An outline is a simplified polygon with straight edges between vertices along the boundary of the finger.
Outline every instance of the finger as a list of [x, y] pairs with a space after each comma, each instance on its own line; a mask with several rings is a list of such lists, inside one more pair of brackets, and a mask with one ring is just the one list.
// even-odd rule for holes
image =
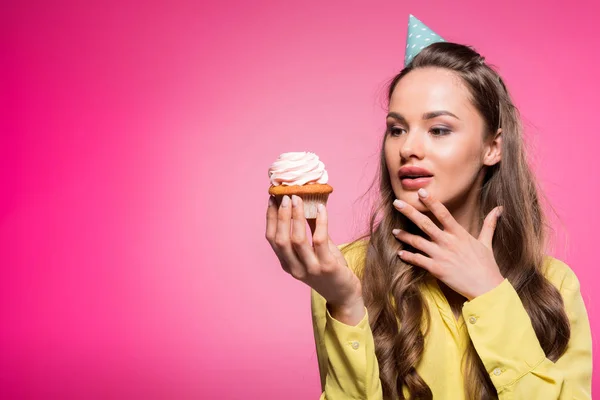
[[486, 217], [483, 223], [482, 229], [479, 236], [478, 240], [482, 242], [488, 248], [492, 249], [492, 242], [495, 231], [497, 224], [498, 219], [502, 211], [502, 207], [495, 207]]
[[277, 229], [278, 210], [275, 199], [272, 195], [269, 200], [266, 216], [266, 238], [279, 260], [284, 271], [289, 272], [289, 267], [286, 262], [284, 257], [275, 242], [276, 233]]
[[286, 194], [281, 201], [277, 217], [277, 230], [275, 236], [275, 245], [280, 255], [280, 260], [287, 264], [290, 273], [298, 271], [301, 267], [298, 259], [292, 247], [290, 238], [291, 218], [291, 199]]
[[328, 225], [327, 212], [326, 208], [323, 204], [319, 204], [317, 210], [316, 227], [313, 236], [313, 246], [317, 257], [320, 262], [323, 263], [331, 262], [332, 256], [329, 247]]
[[444, 232], [433, 223], [430, 218], [420, 212], [409, 204], [401, 200], [396, 199], [393, 203], [394, 207], [412, 221], [435, 242], [440, 242], [443, 238]]
[[277, 228], [277, 207], [275, 207], [275, 201], [272, 195], [271, 197], [270, 195], [266, 215], [266, 232], [265, 236], [268, 242], [273, 245], [274, 244], [275, 236]]
[[437, 245], [430, 241], [418, 235], [415, 235], [399, 229], [395, 229], [391, 232], [397, 239], [411, 246], [416, 249], [420, 250], [424, 252], [430, 256], [433, 256], [436, 249], [437, 249]]
[[292, 195], [292, 232], [291, 243], [300, 261], [306, 266], [318, 266], [318, 261], [312, 247], [307, 239], [306, 230], [306, 226], [307, 222], [304, 215], [304, 209], [302, 200], [299, 196]]
[[419, 198], [422, 203], [429, 209], [436, 218], [442, 225], [446, 231], [451, 232], [456, 232], [457, 229], [462, 229], [462, 227], [455, 219], [449, 211], [440, 201], [436, 199], [428, 193], [425, 189], [421, 188], [418, 192]]
[[434, 261], [430, 258], [422, 254], [416, 253], [411, 252], [406, 250], [402, 250], [398, 252], [398, 256], [404, 261], [413, 265], [423, 268], [428, 271], [434, 275], [436, 271], [436, 267]]

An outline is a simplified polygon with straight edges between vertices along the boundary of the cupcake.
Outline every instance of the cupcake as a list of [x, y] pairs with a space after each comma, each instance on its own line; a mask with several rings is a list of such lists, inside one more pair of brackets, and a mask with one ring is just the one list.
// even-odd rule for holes
[[326, 204], [329, 194], [334, 190], [328, 183], [328, 175], [324, 165], [316, 154], [309, 152], [289, 152], [287, 153], [282, 153], [271, 166], [268, 172], [271, 184], [268, 193], [274, 196], [277, 204], [280, 204], [282, 198], [286, 195], [290, 196], [295, 195], [299, 196], [303, 201], [305, 217], [308, 219], [315, 219], [317, 215], [317, 210], [318, 204]]

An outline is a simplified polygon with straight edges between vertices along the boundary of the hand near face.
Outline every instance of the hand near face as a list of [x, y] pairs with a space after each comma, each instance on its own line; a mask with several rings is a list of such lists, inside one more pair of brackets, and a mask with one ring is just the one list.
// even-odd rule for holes
[[474, 237], [458, 223], [442, 203], [428, 195], [422, 188], [419, 192], [419, 199], [431, 212], [443, 226], [443, 231], [433, 221], [410, 205], [400, 200], [394, 201], [394, 207], [412, 221], [424, 232], [429, 236], [430, 240], [401, 230], [395, 229], [393, 233], [396, 238], [425, 253], [425, 255], [402, 250], [398, 253], [402, 260], [425, 269], [455, 291], [470, 300], [491, 290], [500, 284], [504, 279], [495, 260], [492, 249], [492, 240], [501, 208], [496, 206], [485, 218], [481, 232], [478, 238]]

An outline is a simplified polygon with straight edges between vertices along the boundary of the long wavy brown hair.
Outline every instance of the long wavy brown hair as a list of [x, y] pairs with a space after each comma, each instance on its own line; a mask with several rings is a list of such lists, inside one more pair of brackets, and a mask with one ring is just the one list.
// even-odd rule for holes
[[[432, 44], [421, 51], [408, 66], [392, 79], [388, 91], [388, 103], [398, 82], [414, 69], [429, 67], [445, 68], [460, 77], [469, 90], [472, 102], [486, 123], [486, 135], [492, 135], [502, 128], [502, 161], [488, 168], [480, 191], [480, 221], [497, 205], [503, 206], [503, 213], [497, 224], [493, 240], [493, 251], [501, 272], [513, 285], [520, 297], [547, 358], [556, 361], [565, 351], [570, 335], [570, 328], [560, 293], [544, 276], [542, 271], [547, 226], [542, 210], [536, 182], [527, 161], [519, 115], [501, 78], [476, 51], [467, 46], [446, 42]], [[425, 270], [402, 261], [396, 254], [403, 247], [415, 251], [397, 240], [390, 233], [394, 227], [414, 232], [419, 229], [391, 205], [395, 198], [384, 156], [384, 144], [388, 136], [386, 131], [381, 149], [378, 176], [373, 184], [379, 187], [379, 197], [371, 214], [368, 233], [361, 239], [369, 239], [364, 268], [360, 274], [364, 299], [369, 312], [369, 321], [374, 337], [384, 399], [405, 399], [403, 387], [412, 399], [432, 399], [432, 393], [426, 382], [420, 377], [416, 368], [424, 351], [424, 340], [429, 322], [429, 313], [421, 291], [429, 274]], [[471, 341], [462, 361], [466, 394], [469, 399], [497, 399], [497, 393]]]

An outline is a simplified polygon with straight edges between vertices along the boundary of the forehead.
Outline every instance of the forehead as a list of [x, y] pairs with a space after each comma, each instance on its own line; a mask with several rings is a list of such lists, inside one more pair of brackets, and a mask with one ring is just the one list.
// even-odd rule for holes
[[470, 100], [470, 93], [460, 77], [451, 71], [438, 68], [421, 68], [412, 71], [403, 77], [397, 84], [390, 100], [389, 111], [395, 111], [409, 117], [413, 114], [418, 115], [427, 112], [439, 110], [446, 110], [452, 112], [460, 118], [469, 116], [473, 118], [473, 113], [478, 114]]

